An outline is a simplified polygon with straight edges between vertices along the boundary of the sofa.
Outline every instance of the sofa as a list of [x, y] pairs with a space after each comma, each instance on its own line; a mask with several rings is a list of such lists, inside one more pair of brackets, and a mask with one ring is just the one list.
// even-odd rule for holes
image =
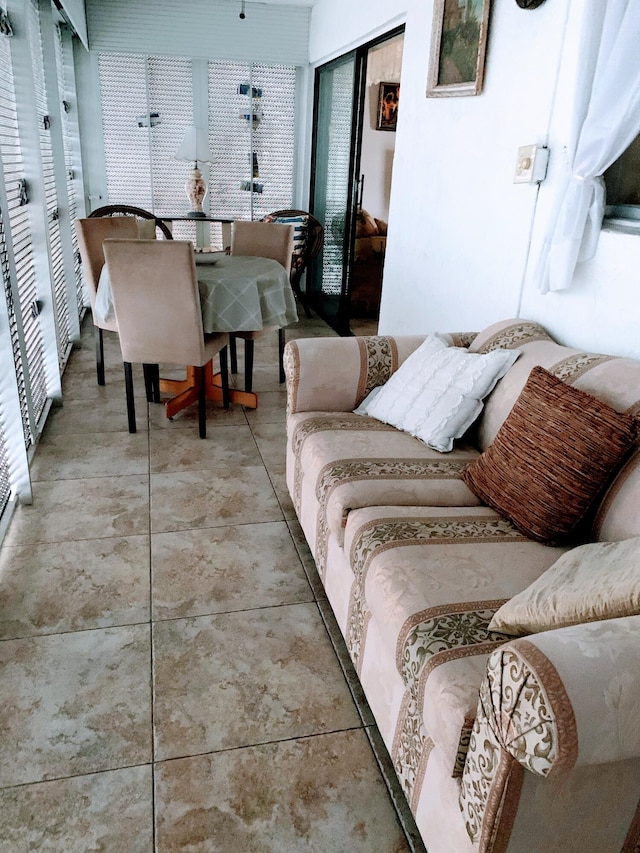
[[[559, 344], [537, 322], [503, 320], [478, 333], [452, 333], [439, 336], [457, 353], [482, 356], [497, 351], [518, 351], [481, 404], [480, 414], [444, 453], [409, 432], [355, 410], [424, 347], [426, 336], [323, 338], [289, 341], [284, 355], [287, 384], [287, 485], [325, 592], [428, 853], [579, 851], [640, 851], [640, 615], [640, 462], [635, 419], [640, 410], [640, 361], [587, 352]], [[586, 469], [615, 443], [616, 451], [587, 493], [571, 479], [584, 458]], [[500, 463], [500, 449], [507, 455], [506, 471], [486, 496], [481, 485], [483, 466]], [[549, 433], [554, 459], [543, 458], [529, 484], [530, 466]], [[539, 389], [529, 390], [542, 377], [556, 396], [534, 409]], [[508, 620], [531, 604], [532, 596], [538, 610], [516, 630]], [[507, 505], [502, 502], [523, 472], [526, 481]], [[563, 419], [565, 402], [579, 411], [569, 427]], [[551, 480], [550, 498], [536, 494], [540, 481]], [[548, 536], [536, 526], [541, 513], [552, 526]], [[591, 403], [598, 413], [591, 424]]]

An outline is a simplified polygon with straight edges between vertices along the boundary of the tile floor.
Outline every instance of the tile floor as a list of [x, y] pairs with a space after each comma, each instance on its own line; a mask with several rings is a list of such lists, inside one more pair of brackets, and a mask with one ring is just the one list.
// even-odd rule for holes
[[[127, 433], [120, 352], [114, 336], [107, 340], [107, 385], [97, 387], [91, 325], [85, 322], [82, 348], [73, 352], [63, 380], [64, 406], [52, 411], [32, 465], [34, 504], [17, 510], [0, 550], [0, 846], [2, 853], [294, 853], [298, 851], [388, 853], [422, 849], [401, 793], [382, 776], [388, 760], [353, 676], [288, 496], [284, 478], [285, 392], [277, 383], [277, 335], [263, 337], [257, 346], [254, 386], [261, 396], [258, 411], [209, 409], [207, 441], [199, 440], [194, 410], [167, 422], [162, 407], [146, 403], [140, 373], [136, 374], [138, 434]], [[333, 334], [320, 321], [303, 319], [288, 335], [299, 336]]]

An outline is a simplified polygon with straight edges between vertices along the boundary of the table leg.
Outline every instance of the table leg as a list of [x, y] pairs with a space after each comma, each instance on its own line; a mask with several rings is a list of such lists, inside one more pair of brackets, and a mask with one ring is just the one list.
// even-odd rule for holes
[[[160, 391], [173, 395], [165, 404], [166, 417], [171, 418], [180, 411], [198, 401], [198, 392], [195, 367], [188, 365], [186, 380], [178, 380], [160, 379]], [[222, 389], [219, 373], [213, 373], [212, 361], [205, 366], [204, 372], [205, 392], [206, 399], [222, 402]], [[258, 406], [258, 399], [255, 393], [242, 391], [238, 389], [230, 389], [230, 401], [255, 410]]]

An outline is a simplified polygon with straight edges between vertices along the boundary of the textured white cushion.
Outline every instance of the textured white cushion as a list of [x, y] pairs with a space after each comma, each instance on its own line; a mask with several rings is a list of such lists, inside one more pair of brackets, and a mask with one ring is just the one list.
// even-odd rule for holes
[[488, 629], [510, 634], [523, 635], [583, 623], [640, 614], [640, 537], [616, 542], [604, 542], [582, 545], [565, 553], [531, 585], [500, 607], [493, 616]]
[[392, 425], [419, 438], [431, 447], [442, 452], [452, 451], [454, 439], [461, 437], [477, 418], [483, 407], [483, 399], [517, 359], [520, 350], [497, 349], [485, 354], [471, 353], [462, 348], [450, 347], [445, 339], [436, 333], [427, 337], [423, 343], [400, 367], [387, 383], [373, 390], [355, 411]]

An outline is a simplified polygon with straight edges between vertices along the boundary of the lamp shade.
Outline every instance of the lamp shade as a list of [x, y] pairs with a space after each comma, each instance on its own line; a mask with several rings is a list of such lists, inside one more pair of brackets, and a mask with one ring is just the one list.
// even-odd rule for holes
[[209, 150], [207, 134], [205, 129], [191, 126], [186, 130], [182, 144], [174, 156], [176, 159], [195, 162], [213, 162], [213, 156]]

